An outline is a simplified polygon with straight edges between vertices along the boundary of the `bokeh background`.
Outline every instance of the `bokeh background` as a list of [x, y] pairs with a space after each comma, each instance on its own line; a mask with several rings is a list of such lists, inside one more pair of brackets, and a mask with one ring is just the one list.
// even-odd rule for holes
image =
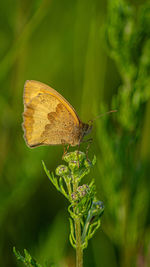
[[[0, 266], [7, 267], [23, 266], [15, 257], [12, 250], [13, 245], [22, 252], [25, 247], [42, 265], [54, 263], [58, 266], [75, 266], [75, 254], [69, 243], [69, 225], [67, 207], [68, 203], [61, 194], [57, 192], [46, 176], [40, 160], [44, 160], [49, 170], [54, 171], [57, 166], [62, 163], [63, 147], [40, 147], [31, 150], [27, 147], [23, 138], [22, 123], [23, 101], [23, 89], [26, 79], [34, 79], [48, 84], [57, 90], [74, 106], [82, 121], [86, 122], [100, 114], [111, 109], [118, 109], [117, 113], [103, 116], [95, 121], [92, 134], [93, 142], [89, 150], [90, 159], [95, 154], [97, 158], [97, 165], [83, 182], [95, 178], [98, 199], [104, 201], [105, 209], [101, 226], [85, 251], [84, 256], [84, 262], [85, 266], [109, 267], [128, 266], [150, 267], [150, 226], [149, 222], [150, 190], [150, 58], [150, 8], [149, 1], [95, 0], [28, 0], [24, 1], [14, 0], [5, 0], [0, 3], [0, 129], [0, 257]], [[87, 145], [83, 144], [80, 149], [85, 151]]]

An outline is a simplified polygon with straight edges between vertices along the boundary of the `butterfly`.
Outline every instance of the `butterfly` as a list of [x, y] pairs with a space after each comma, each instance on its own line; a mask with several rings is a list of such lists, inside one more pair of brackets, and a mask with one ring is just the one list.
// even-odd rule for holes
[[24, 88], [24, 104], [23, 123], [24, 137], [27, 145], [32, 148], [43, 145], [63, 145], [67, 144], [73, 146], [79, 145], [83, 140], [84, 136], [91, 132], [92, 128], [92, 123], [83, 123], [78, 116], [75, 110], [67, 100], [60, 94], [55, 90], [49, 86], [45, 84], [38, 81], [30, 80], [26, 80]]

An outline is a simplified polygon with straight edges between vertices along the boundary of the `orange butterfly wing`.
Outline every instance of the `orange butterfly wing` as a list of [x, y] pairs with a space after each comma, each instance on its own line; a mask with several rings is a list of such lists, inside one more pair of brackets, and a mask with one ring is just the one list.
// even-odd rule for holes
[[69, 144], [73, 146], [78, 144], [80, 140], [81, 128], [81, 122], [77, 114], [74, 109], [64, 97], [60, 95], [57, 91], [45, 84], [37, 81], [30, 80], [26, 81], [24, 91], [24, 107], [23, 120], [24, 137], [28, 146], [31, 147], [35, 147], [41, 145], [48, 145]]

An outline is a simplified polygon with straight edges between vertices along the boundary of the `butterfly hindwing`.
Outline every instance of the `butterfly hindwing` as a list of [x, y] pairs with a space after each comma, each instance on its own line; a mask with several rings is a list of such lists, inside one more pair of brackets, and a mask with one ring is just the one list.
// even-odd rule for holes
[[36, 81], [27, 81], [25, 85], [24, 102], [25, 110], [23, 114], [24, 119], [23, 126], [25, 134], [24, 136], [27, 143], [29, 147], [35, 147], [39, 145], [56, 145], [64, 143], [73, 145], [77, 144], [79, 138], [80, 132], [80, 121], [73, 108], [71, 110], [71, 105], [58, 93], [53, 89], [48, 86]]

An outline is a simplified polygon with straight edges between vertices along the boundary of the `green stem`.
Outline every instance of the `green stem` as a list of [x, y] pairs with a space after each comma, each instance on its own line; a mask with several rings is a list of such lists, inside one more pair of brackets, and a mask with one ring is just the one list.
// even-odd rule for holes
[[72, 200], [71, 196], [72, 192], [70, 181], [69, 182], [66, 180], [65, 180], [68, 191], [69, 198], [70, 202]]
[[82, 267], [83, 265], [83, 251], [82, 246], [81, 235], [81, 231], [80, 218], [76, 218], [75, 221], [75, 227], [76, 243], [76, 267]]
[[91, 217], [89, 214], [88, 216], [85, 223], [82, 236], [82, 242], [86, 241], [85, 240], [85, 239], [89, 225]]
[[[81, 228], [80, 217], [76, 217], [74, 218], [75, 228], [76, 244], [76, 267], [83, 267], [83, 250], [82, 246], [81, 233]], [[78, 179], [75, 177], [73, 177], [73, 192], [76, 192], [78, 185]]]

